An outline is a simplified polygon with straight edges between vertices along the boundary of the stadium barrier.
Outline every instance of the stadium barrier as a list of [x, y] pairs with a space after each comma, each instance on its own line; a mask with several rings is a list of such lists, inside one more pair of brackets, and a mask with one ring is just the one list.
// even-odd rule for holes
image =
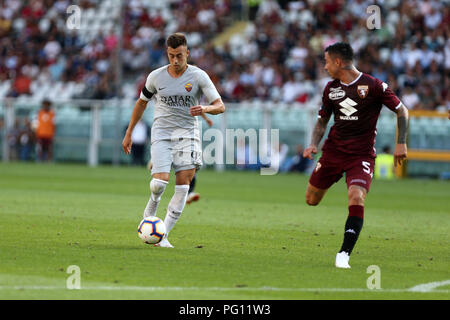
[[[84, 162], [93, 167], [103, 163], [110, 163], [116, 165], [130, 163], [130, 157], [124, 154], [121, 148], [122, 139], [130, 118], [135, 101], [128, 99], [98, 100], [75, 100], [53, 100], [53, 107], [55, 111], [56, 133], [54, 144], [54, 160], [58, 162]], [[245, 131], [249, 129], [279, 129], [279, 141], [289, 147], [289, 155], [294, 154], [297, 145], [307, 146], [310, 142], [312, 130], [316, 120], [321, 97], [316, 97], [305, 104], [295, 104], [271, 103], [255, 101], [238, 103], [226, 103], [227, 108], [226, 113], [209, 117], [214, 121], [213, 128], [220, 131], [225, 136], [226, 130], [241, 129]], [[411, 175], [425, 175], [438, 176], [450, 170], [449, 154], [450, 150], [450, 121], [440, 113], [418, 113], [411, 111], [409, 142], [408, 166], [397, 172], [400, 177]], [[22, 120], [26, 118], [34, 121], [40, 108], [40, 102], [26, 97], [0, 99], [0, 151], [3, 162], [10, 161], [10, 150], [7, 140], [8, 134], [13, 127], [16, 119]], [[396, 115], [383, 107], [377, 126], [376, 148], [380, 150], [387, 145], [393, 150], [395, 146], [396, 126]], [[151, 126], [153, 118], [153, 105], [151, 101], [143, 116], [145, 122]], [[208, 128], [207, 124], [199, 118], [204, 133]], [[217, 163], [215, 168], [221, 171], [225, 168], [224, 164]], [[334, 123], [331, 119], [328, 128]]]
[[[440, 169], [435, 175], [442, 177], [447, 177], [450, 172], [450, 121], [447, 114], [449, 113], [429, 110], [409, 110], [410, 120], [408, 146], [408, 161], [403, 165], [396, 166], [396, 175], [401, 178], [408, 176], [408, 168], [413, 166], [418, 166], [420, 172], [416, 175], [429, 175], [429, 169], [439, 167]], [[423, 143], [423, 141], [415, 141], [415, 133], [422, 140], [430, 135], [435, 136], [434, 142]], [[435, 147], [432, 149], [429, 147]]]

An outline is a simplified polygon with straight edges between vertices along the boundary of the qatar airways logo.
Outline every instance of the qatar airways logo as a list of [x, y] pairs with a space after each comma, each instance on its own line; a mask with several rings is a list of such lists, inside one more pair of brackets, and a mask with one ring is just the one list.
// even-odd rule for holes
[[176, 95], [172, 96], [161, 96], [161, 100], [160, 98], [161, 103], [168, 105], [166, 106], [175, 107], [189, 107], [195, 105], [195, 102], [193, 97], [191, 96], [187, 96]]
[[354, 106], [358, 105], [356, 104], [358, 103], [349, 98], [346, 98], [346, 99], [339, 103], [339, 104], [342, 108], [339, 110], [346, 116], [342, 116], [341, 114], [340, 119], [343, 120], [358, 120], [358, 116], [353, 116], [351, 115], [358, 111]]

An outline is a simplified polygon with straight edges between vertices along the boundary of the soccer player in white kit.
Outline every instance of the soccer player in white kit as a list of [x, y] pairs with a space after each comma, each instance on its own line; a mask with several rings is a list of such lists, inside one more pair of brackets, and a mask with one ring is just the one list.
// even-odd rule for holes
[[[168, 183], [171, 168], [175, 170], [176, 180], [175, 192], [169, 203], [164, 221], [166, 228], [166, 237], [157, 245], [163, 247], [173, 247], [168, 241], [167, 236], [179, 218], [185, 206], [190, 183], [196, 171], [202, 164], [202, 155], [200, 131], [197, 117], [205, 113], [218, 114], [225, 112], [225, 105], [211, 80], [206, 72], [195, 66], [187, 64], [187, 59], [189, 55], [186, 38], [183, 33], [174, 33], [166, 40], [169, 64], [153, 71], [149, 75], [139, 98], [134, 106], [129, 125], [122, 143], [123, 150], [126, 154], [130, 153], [132, 145], [131, 135], [135, 126], [142, 116], [150, 99], [155, 98], [154, 120], [151, 131], [151, 158], [152, 163], [150, 187], [151, 195], [144, 212], [144, 217], [155, 216], [162, 195]], [[210, 105], [200, 105], [199, 101], [203, 93]]]

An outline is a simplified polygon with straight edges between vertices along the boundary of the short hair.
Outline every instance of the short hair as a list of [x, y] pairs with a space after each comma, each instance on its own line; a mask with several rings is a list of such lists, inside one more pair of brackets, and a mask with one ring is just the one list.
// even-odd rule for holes
[[330, 54], [339, 56], [342, 60], [347, 61], [352, 61], [354, 56], [354, 53], [352, 47], [347, 43], [342, 42], [338, 42], [328, 46], [325, 50], [325, 52], [327, 52]]
[[174, 33], [168, 37], [167, 42], [166, 40], [167, 47], [171, 47], [171, 48], [175, 49], [180, 46], [187, 46], [187, 41], [185, 35], [182, 33]]

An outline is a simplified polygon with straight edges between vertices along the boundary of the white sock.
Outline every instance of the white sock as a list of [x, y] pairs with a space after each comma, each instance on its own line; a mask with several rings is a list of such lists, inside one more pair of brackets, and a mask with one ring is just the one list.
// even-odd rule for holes
[[178, 220], [185, 206], [186, 202], [187, 195], [189, 190], [189, 185], [175, 185], [175, 192], [168, 206], [167, 213], [164, 221], [166, 228], [166, 238], [169, 233]]
[[149, 200], [144, 211], [144, 218], [150, 216], [155, 216], [162, 195], [168, 183], [167, 181], [162, 180], [153, 178], [150, 183], [150, 185], [151, 195]]

